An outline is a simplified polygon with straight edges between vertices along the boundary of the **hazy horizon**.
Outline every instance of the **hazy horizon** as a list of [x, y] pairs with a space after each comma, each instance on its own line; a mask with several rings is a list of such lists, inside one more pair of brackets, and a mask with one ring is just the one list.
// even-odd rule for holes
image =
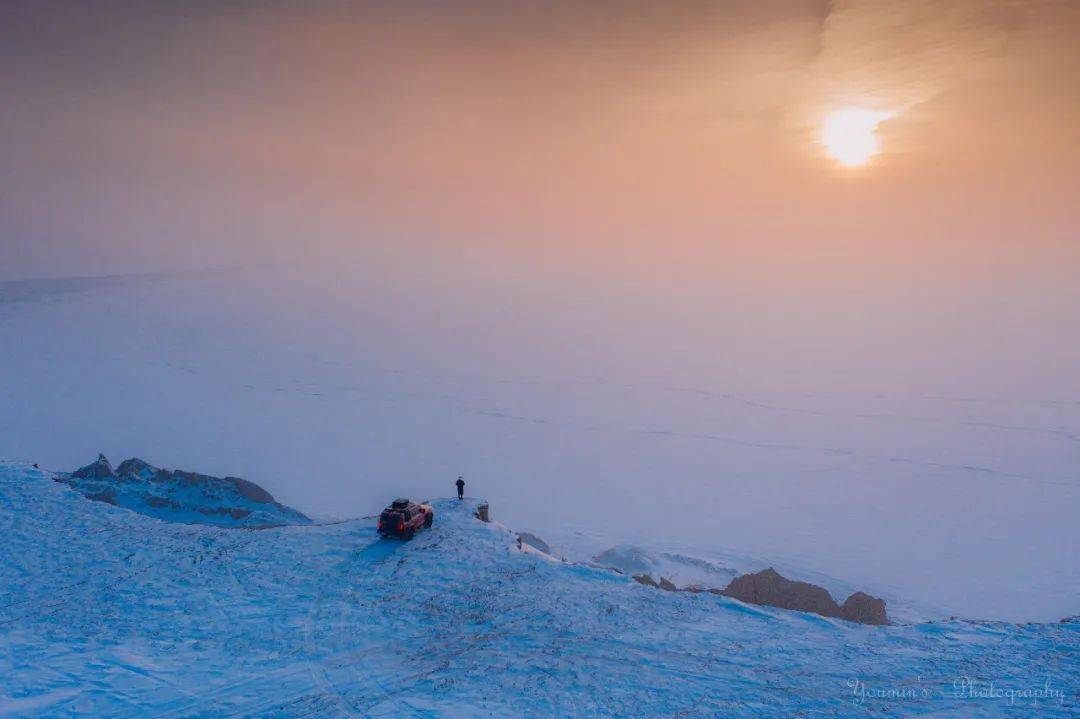
[[[936, 613], [1012, 619], [1053, 619], [1070, 611], [1078, 581], [1071, 553], [1076, 540], [1076, 458], [1080, 439], [1080, 394], [1047, 376], [1033, 383], [999, 357], [1001, 374], [972, 375], [962, 361], [949, 373], [904, 342], [824, 353], [823, 331], [837, 337], [851, 318], [763, 336], [758, 318], [727, 319], [713, 329], [728, 339], [713, 355], [685, 338], [708, 336], [689, 310], [703, 300], [693, 294], [673, 297], [638, 284], [634, 301], [566, 281], [502, 278], [480, 272], [358, 274], [347, 266], [313, 275], [308, 268], [277, 268], [140, 277], [61, 287], [0, 305], [0, 328], [20, 341], [6, 345], [0, 363], [21, 382], [3, 387], [0, 455], [67, 472], [104, 452], [115, 462], [135, 455], [162, 466], [253, 479], [287, 504], [320, 517], [364, 517], [398, 494], [424, 498], [450, 495], [456, 475], [466, 475], [470, 495], [489, 498], [499, 520], [564, 544], [596, 550], [618, 543], [724, 550], [837, 578]], [[981, 348], [935, 336], [936, 352], [973, 357]], [[1016, 602], [1036, 586], [1041, 602]]]

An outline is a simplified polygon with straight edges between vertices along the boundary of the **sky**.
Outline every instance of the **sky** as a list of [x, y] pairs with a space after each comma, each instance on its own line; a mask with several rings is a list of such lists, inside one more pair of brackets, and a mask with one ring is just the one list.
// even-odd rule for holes
[[[590, 523], [595, 502], [612, 508], [599, 523], [608, 536], [711, 542], [768, 556], [799, 551], [819, 572], [882, 583], [882, 572], [922, 599], [953, 577], [947, 605], [960, 613], [977, 586], [987, 615], [1006, 616], [1017, 603], [997, 569], [1046, 591], [1038, 618], [1073, 612], [1080, 424], [1080, 5], [1073, 2], [470, 2], [11, 2], [0, 7], [0, 331], [15, 338], [0, 353], [0, 415], [0, 454], [68, 469], [104, 450], [117, 460], [133, 454], [172, 467], [250, 477], [304, 512], [360, 514], [400, 489], [422, 497], [434, 479], [466, 472], [508, 517], [542, 530]], [[656, 524], [693, 502], [708, 510], [702, 521]], [[70, 407], [106, 408], [91, 423]]]
[[[486, 259], [591, 275], [665, 272], [709, 283], [716, 265], [736, 263], [778, 284], [811, 272], [842, 282], [856, 275], [893, 283], [902, 272], [939, 284], [943, 264], [956, 282], [994, 282], [1002, 273], [1042, 280], [1067, 264], [1076, 266], [1074, 194], [1080, 148], [1080, 8], [1069, 2], [883, 2], [616, 3], [292, 3], [16, 2], [0, 8], [3, 158], [0, 266], [6, 278], [245, 264], [258, 260], [328, 262], [376, 251], [433, 263]], [[836, 165], [820, 146], [820, 130], [830, 112], [857, 106], [889, 115], [877, 128], [881, 154], [855, 172]]]

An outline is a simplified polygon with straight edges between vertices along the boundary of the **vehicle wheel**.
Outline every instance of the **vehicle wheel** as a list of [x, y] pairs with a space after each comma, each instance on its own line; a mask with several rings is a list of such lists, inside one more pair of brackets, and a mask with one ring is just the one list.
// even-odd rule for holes
[[424, 527], [431, 527], [433, 522], [433, 512], [429, 512], [425, 518], [425, 522]]
[[414, 536], [415, 532], [415, 528], [409, 527], [405, 532], [403, 536], [406, 541], [412, 540]]

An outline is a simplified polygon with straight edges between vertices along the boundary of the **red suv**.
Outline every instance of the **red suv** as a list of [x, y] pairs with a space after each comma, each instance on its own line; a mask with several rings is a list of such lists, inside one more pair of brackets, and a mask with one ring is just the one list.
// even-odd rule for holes
[[415, 503], [407, 499], [397, 499], [381, 513], [378, 524], [378, 532], [384, 536], [399, 536], [407, 540], [411, 540], [418, 529], [431, 526], [433, 521], [433, 509], [430, 505]]

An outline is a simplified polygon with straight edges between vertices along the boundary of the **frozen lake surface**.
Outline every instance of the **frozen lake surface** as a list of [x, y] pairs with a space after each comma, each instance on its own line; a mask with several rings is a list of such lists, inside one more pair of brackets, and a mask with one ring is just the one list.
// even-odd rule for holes
[[[392, 497], [450, 495], [456, 475], [466, 475], [468, 490], [488, 497], [511, 527], [536, 531], [577, 560], [622, 543], [723, 558], [733, 553], [838, 579], [926, 616], [1046, 622], [1080, 612], [1080, 523], [1080, 394], [1073, 371], [1023, 383], [1015, 374], [971, 374], [960, 364], [916, 384], [919, 356], [901, 333], [891, 348], [853, 339], [849, 358], [820, 356], [830, 325], [776, 335], [774, 352], [763, 345], [771, 327], [745, 298], [740, 313], [709, 318], [716, 336], [691, 343], [689, 327], [671, 327], [676, 307], [658, 310], [660, 299], [614, 300], [588, 286], [515, 278], [362, 271], [315, 275], [300, 269], [272, 269], [0, 284], [0, 332], [0, 458], [32, 461], [54, 470], [72, 470], [103, 452], [114, 459], [137, 455], [159, 466], [253, 479], [284, 503], [315, 517], [344, 518], [374, 513]], [[932, 347], [935, 355], [961, 351], [943, 340]], [[911, 352], [888, 364], [887, 353]]]

